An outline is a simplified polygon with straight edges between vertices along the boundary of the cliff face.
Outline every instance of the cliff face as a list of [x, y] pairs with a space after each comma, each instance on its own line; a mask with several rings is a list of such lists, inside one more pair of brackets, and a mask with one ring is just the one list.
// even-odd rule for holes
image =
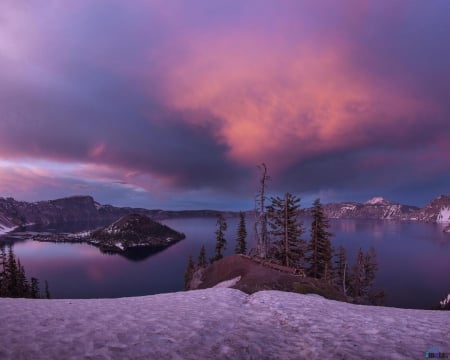
[[[432, 201], [424, 207], [406, 217], [401, 218], [404, 220], [411, 220], [431, 222], [445, 222], [444, 217], [448, 218], [446, 209], [450, 209], [450, 195], [441, 195]], [[441, 218], [438, 217], [441, 215]]]
[[114, 219], [129, 212], [125, 208], [104, 207], [96, 202], [89, 196], [74, 196], [55, 200], [43, 201], [32, 203], [17, 201], [12, 198], [0, 198], [0, 222], [4, 224], [22, 225], [31, 223], [36, 224], [53, 224], [69, 222], [86, 221], [94, 221]]
[[125, 215], [133, 213], [149, 216], [153, 219], [159, 220], [168, 218], [191, 217], [203, 217], [216, 216], [219, 211], [207, 210], [185, 211], [174, 211], [152, 210], [139, 208], [121, 207], [117, 207], [109, 205], [102, 205], [97, 202], [90, 196], [74, 196], [55, 200], [43, 201], [33, 203], [18, 201], [12, 198], [0, 198], [0, 227], [7, 228], [29, 224], [44, 224], [42, 225], [76, 222], [99, 222], [114, 221]]

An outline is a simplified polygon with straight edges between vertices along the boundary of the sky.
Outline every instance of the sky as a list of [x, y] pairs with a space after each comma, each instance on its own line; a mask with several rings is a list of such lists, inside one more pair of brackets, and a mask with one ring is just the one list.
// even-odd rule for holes
[[381, 195], [393, 201], [422, 206], [441, 194], [450, 193], [450, 21], [450, 2], [446, 0], [366, 0], [280, 0], [97, 0], [57, 1], [1, 0], [0, 5], [0, 196], [32, 201], [86, 194], [105, 204], [170, 209], [213, 209], [235, 210], [252, 208], [258, 187], [259, 164], [266, 163], [272, 180], [268, 188], [270, 196], [293, 192], [306, 207], [318, 196], [324, 203], [339, 201], [362, 201]]

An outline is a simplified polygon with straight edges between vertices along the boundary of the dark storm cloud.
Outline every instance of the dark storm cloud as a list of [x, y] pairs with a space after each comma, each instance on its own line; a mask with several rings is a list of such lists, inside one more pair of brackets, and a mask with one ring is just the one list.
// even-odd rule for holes
[[[195, 196], [218, 197], [231, 192], [252, 198], [256, 181], [255, 164], [267, 162], [273, 178], [273, 191], [294, 191], [316, 194], [330, 190], [352, 198], [391, 193], [399, 201], [432, 197], [444, 191], [449, 179], [450, 123], [450, 48], [448, 44], [450, 3], [446, 0], [429, 2], [411, 0], [377, 1], [348, 0], [338, 4], [334, 1], [181, 1], [101, 1], [89, 0], [60, 4], [56, 2], [38, 3], [7, 0], [0, 5], [0, 161], [51, 161], [66, 164], [89, 164], [78, 174], [94, 181], [114, 181], [148, 190], [145, 183], [154, 181], [176, 191], [206, 191]], [[0, 175], [12, 182], [14, 172], [5, 165], [0, 170]], [[101, 185], [96, 191], [106, 197], [109, 187]], [[61, 184], [78, 184], [76, 179], [61, 179]], [[47, 178], [41, 185], [48, 188], [54, 185]]]
[[[56, 92], [44, 95], [22, 88], [0, 92], [0, 104], [4, 118], [0, 125], [0, 151], [12, 158], [30, 157], [51, 159], [61, 161], [92, 162], [170, 177], [175, 185], [196, 188], [204, 186], [231, 187], [234, 182], [247, 173], [242, 167], [232, 164], [226, 157], [227, 146], [216, 139], [214, 135], [214, 116], [203, 112], [184, 113], [167, 109], [132, 91], [123, 82], [112, 80], [112, 74], [102, 76], [98, 72], [93, 74], [91, 82], [84, 85], [90, 89], [97, 89], [97, 93], [88, 98], [66, 98]], [[208, 117], [208, 125], [190, 125], [183, 120], [187, 117]]]

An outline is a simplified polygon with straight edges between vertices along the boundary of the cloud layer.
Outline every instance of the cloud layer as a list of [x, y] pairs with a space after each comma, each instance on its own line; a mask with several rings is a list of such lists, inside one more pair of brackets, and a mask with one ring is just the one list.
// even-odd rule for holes
[[450, 25], [446, 19], [450, 6], [445, 0], [428, 3], [417, 1], [346, 1], [338, 5], [330, 0], [322, 2], [274, 1], [136, 1], [132, 2], [83, 0], [71, 5], [50, 2], [39, 4], [6, 0], [0, 7], [0, 194], [36, 198], [40, 194], [62, 196], [69, 179], [68, 193], [76, 192], [88, 183], [92, 194], [121, 203], [133, 202], [136, 190], [143, 200], [138, 204], [152, 207], [152, 201], [167, 207], [178, 207], [175, 197], [200, 201], [203, 205], [232, 206], [247, 197], [251, 203], [256, 182], [256, 165], [266, 161], [273, 176], [272, 191], [290, 191], [306, 197], [325, 196], [324, 200], [359, 199], [380, 194], [405, 202], [422, 202], [442, 192], [448, 192], [450, 136], [450, 49], [446, 46]]

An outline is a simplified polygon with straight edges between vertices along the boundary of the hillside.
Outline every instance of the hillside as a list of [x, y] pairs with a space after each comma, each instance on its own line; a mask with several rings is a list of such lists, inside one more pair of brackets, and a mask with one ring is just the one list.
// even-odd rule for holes
[[131, 298], [78, 300], [56, 300], [0, 299], [0, 321], [3, 325], [0, 340], [0, 359], [60, 360], [91, 359], [276, 359], [421, 359], [431, 347], [449, 353], [449, 341], [448, 312], [438, 311], [412, 310], [356, 305], [328, 300], [316, 295], [304, 295], [275, 291], [261, 291], [249, 296], [236, 289], [217, 288], [211, 289]]
[[138, 214], [129, 214], [124, 216], [110, 225], [100, 229], [90, 232], [88, 238], [88, 242], [97, 246], [104, 250], [117, 252], [126, 251], [134, 248], [149, 247], [155, 250], [160, 250], [165, 248], [180, 240], [185, 238], [185, 235], [172, 229], [167, 226], [154, 221], [146, 216]]

